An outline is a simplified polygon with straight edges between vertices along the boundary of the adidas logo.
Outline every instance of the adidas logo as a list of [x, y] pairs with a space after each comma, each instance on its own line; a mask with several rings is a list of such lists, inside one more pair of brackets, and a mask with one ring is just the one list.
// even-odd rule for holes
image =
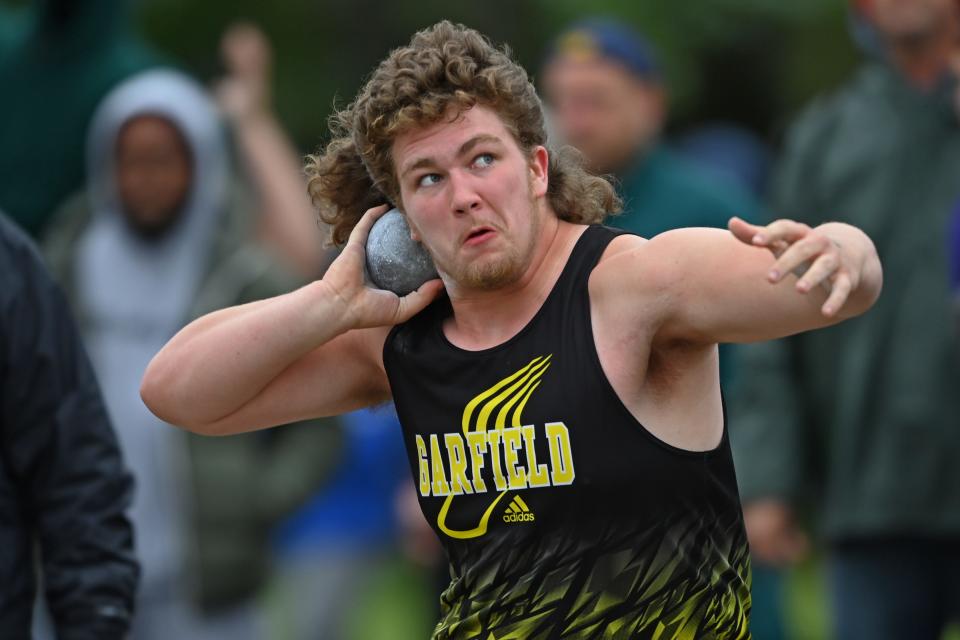
[[530, 510], [526, 503], [519, 496], [515, 496], [512, 501], [505, 511], [503, 517], [503, 521], [508, 523], [521, 522], [531, 522], [535, 520], [535, 515]]

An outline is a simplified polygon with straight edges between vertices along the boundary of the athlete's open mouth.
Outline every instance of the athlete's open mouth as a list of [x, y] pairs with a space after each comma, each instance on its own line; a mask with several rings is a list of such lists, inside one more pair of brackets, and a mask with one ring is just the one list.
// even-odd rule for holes
[[494, 230], [489, 227], [479, 227], [469, 232], [464, 241], [464, 244], [477, 244], [485, 241], [494, 235]]

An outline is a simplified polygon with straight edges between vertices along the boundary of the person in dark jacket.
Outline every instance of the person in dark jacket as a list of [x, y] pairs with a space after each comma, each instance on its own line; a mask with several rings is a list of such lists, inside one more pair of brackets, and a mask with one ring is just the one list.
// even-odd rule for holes
[[126, 469], [94, 375], [63, 296], [47, 272], [33, 244], [10, 220], [0, 213], [0, 586], [0, 638], [30, 638], [31, 615], [37, 584], [33, 552], [36, 548], [45, 597], [59, 640], [107, 640], [124, 638], [130, 624], [140, 568], [133, 554], [133, 532], [126, 513], [131, 501], [133, 481]]

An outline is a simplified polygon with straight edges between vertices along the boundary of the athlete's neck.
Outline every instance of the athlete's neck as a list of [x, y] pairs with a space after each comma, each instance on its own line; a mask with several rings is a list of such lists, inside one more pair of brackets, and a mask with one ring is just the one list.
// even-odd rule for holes
[[540, 309], [560, 275], [575, 243], [585, 227], [561, 221], [552, 215], [547, 219], [535, 245], [530, 263], [521, 277], [512, 284], [493, 290], [448, 290], [453, 313], [444, 326], [444, 334], [454, 345], [467, 350], [483, 350], [503, 343], [521, 331]]

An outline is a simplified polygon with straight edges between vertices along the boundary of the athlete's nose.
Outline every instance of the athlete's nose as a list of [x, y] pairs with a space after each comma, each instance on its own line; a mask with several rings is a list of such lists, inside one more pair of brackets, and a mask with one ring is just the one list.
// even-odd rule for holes
[[454, 212], [458, 214], [464, 214], [480, 208], [481, 200], [468, 177], [460, 175], [456, 172], [452, 172], [448, 178], [451, 188], [451, 205]]

